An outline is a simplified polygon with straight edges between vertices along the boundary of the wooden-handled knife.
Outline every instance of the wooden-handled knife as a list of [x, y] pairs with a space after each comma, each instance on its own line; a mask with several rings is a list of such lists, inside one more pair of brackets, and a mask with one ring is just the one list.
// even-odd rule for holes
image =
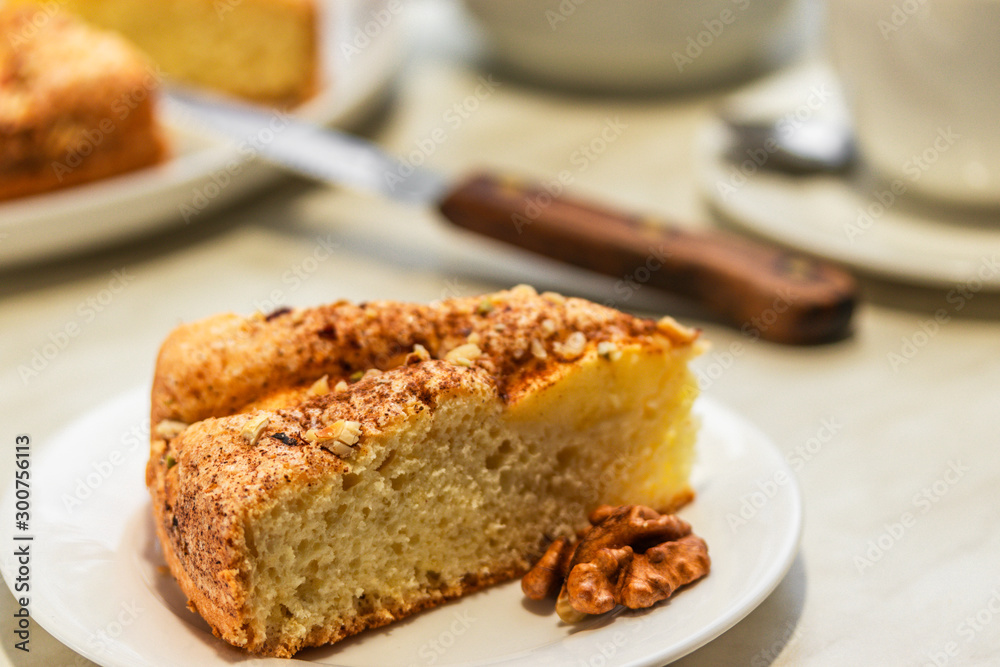
[[850, 274], [828, 263], [721, 231], [691, 231], [647, 217], [628, 214], [521, 181], [481, 172], [454, 183], [432, 171], [402, 163], [369, 142], [350, 135], [297, 120], [289, 116], [195, 94], [172, 92], [167, 101], [171, 114], [238, 142], [250, 141], [259, 157], [306, 176], [406, 201], [436, 206], [446, 219], [460, 227], [559, 260], [614, 277], [632, 276], [635, 280], [694, 301], [711, 314], [748, 335], [786, 344], [813, 344], [846, 337], [859, 290]]

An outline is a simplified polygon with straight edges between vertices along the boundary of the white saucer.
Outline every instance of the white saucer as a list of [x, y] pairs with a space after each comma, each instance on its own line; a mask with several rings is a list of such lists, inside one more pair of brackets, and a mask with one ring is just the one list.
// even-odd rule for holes
[[[889, 183], [882, 183], [860, 169], [846, 176], [794, 176], [757, 169], [753, 162], [736, 165], [725, 158], [727, 135], [723, 124], [714, 118], [703, 130], [698, 142], [698, 179], [702, 192], [716, 213], [729, 222], [768, 239], [805, 252], [832, 259], [859, 270], [887, 278], [936, 287], [1000, 290], [1000, 212], [982, 213], [946, 209], [921, 200], [909, 193], [893, 194]], [[742, 106], [806, 112], [809, 92], [823, 87], [831, 93], [819, 113], [840, 113], [842, 104], [833, 74], [825, 66], [813, 65], [787, 72], [736, 94], [731, 102]]]
[[[310, 663], [362, 667], [401, 665], [555, 665], [604, 664], [660, 666], [693, 651], [727, 630], [760, 604], [783, 578], [797, 553], [802, 527], [802, 504], [797, 483], [781, 452], [751, 424], [715, 402], [702, 397], [697, 408], [703, 423], [693, 484], [698, 498], [681, 513], [708, 542], [713, 563], [710, 575], [667, 601], [643, 612], [613, 613], [573, 627], [560, 623], [551, 605], [526, 602], [516, 581], [498, 586], [332, 646], [300, 652], [296, 660]], [[214, 637], [201, 619], [184, 608], [184, 596], [165, 568], [152, 527], [150, 501], [143, 482], [148, 436], [148, 388], [142, 386], [80, 418], [31, 454], [32, 507], [29, 530], [18, 535], [33, 535], [31, 617], [62, 642], [101, 665], [136, 667], [180, 665], [285, 664], [289, 661], [254, 658]], [[0, 567], [9, 587], [18, 568], [12, 549], [5, 549]], [[14, 488], [0, 502], [0, 516], [14, 517]], [[0, 540], [11, 546], [15, 526], [2, 523]]]

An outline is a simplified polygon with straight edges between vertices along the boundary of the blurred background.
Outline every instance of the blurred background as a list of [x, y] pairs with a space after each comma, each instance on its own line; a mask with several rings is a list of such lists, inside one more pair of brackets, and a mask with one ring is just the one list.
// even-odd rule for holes
[[[999, 4], [988, 0], [648, 0], [408, 0], [129, 2], [68, 0], [38, 5], [29, 19], [6, 24], [0, 55], [0, 183], [64, 168], [81, 175], [91, 156], [116, 147], [148, 99], [157, 98], [151, 133], [166, 149], [152, 164], [0, 200], [0, 361], [5, 439], [29, 432], [39, 453], [67, 426], [130, 388], [148, 384], [158, 346], [175, 325], [224, 311], [247, 313], [347, 299], [430, 301], [528, 283], [656, 318], [667, 313], [704, 330], [714, 346], [695, 365], [701, 389], [757, 424], [798, 477], [807, 520], [799, 554], [769, 597], [730, 631], [684, 658], [680, 664], [990, 664], [1000, 659], [988, 590], [996, 587], [996, 459], [1000, 297], [1000, 129], [997, 125]], [[447, 224], [432, 200], [409, 204], [386, 196], [389, 173], [407, 185], [424, 169], [447, 188], [478, 169], [534, 186], [511, 215], [557, 194], [595, 203], [670, 236], [672, 228], [700, 235], [690, 260], [728, 287], [685, 292], [640, 261], [602, 273], [547, 257]], [[807, 346], [768, 342], [774, 307], [795, 300], [779, 290], [739, 316], [725, 315], [713, 299], [719, 292], [760, 295], [760, 276], [820, 275], [818, 267], [846, 276], [851, 305], [834, 334]], [[103, 111], [81, 54], [53, 53], [66, 11], [127, 40], [141, 55]], [[35, 625], [30, 656], [13, 649], [15, 600], [2, 594], [0, 665], [88, 665], [89, 661]], [[375, 171], [377, 183], [357, 190], [330, 181], [365, 182], [364, 159], [328, 152], [315, 135], [284, 132], [293, 119], [352, 133], [399, 160]], [[183, 97], [256, 109], [247, 127], [214, 123]], [[23, 158], [23, 127], [42, 133], [51, 118], [71, 139], [39, 141], [42, 158]], [[717, 234], [778, 252], [781, 263], [733, 250]], [[49, 114], [56, 89], [65, 104], [69, 125]], [[956, 460], [969, 471], [941, 487]], [[38, 479], [38, 494], [54, 498], [73, 489], [49, 489]], [[50, 69], [24, 68], [31, 50]], [[738, 510], [743, 489], [737, 489], [723, 512]], [[906, 512], [914, 519], [900, 536], [894, 530]], [[97, 627], [114, 617], [90, 610]]]

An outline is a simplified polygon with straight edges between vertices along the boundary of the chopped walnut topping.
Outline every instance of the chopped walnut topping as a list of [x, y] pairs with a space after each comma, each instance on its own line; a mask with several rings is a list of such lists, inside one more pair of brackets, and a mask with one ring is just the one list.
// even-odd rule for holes
[[188, 424], [176, 420], [164, 419], [157, 424], [154, 433], [160, 437], [166, 440], [172, 439], [180, 435], [188, 426]]
[[510, 289], [510, 293], [513, 295], [528, 297], [534, 297], [539, 295], [533, 286], [525, 284], [520, 284]]
[[382, 375], [383, 371], [379, 369], [375, 368], [370, 368], [362, 375], [362, 379], [365, 379]]
[[566, 300], [566, 297], [556, 292], [550, 291], [546, 291], [541, 294], [541, 297], [545, 299], [554, 304], [561, 305], [565, 304]]
[[349, 458], [354, 452], [352, 447], [336, 440], [332, 440], [330, 441], [324, 441], [318, 444], [340, 458]]
[[615, 361], [621, 358], [622, 353], [616, 344], [610, 341], [603, 341], [597, 344], [597, 354], [603, 358]]
[[698, 336], [698, 331], [680, 324], [673, 318], [669, 316], [665, 316], [657, 321], [657, 329], [673, 341], [682, 344], [692, 343]]
[[534, 337], [531, 341], [530, 348], [532, 355], [536, 358], [540, 359], [544, 359], [548, 357], [544, 344], [538, 339]]
[[557, 329], [556, 323], [551, 319], [546, 318], [540, 324], [540, 331], [545, 337], [549, 337], [555, 333]]
[[556, 343], [556, 352], [562, 356], [571, 360], [577, 358], [582, 355], [586, 347], [587, 341], [586, 336], [581, 332], [577, 331], [569, 335], [562, 344]]
[[359, 441], [361, 433], [361, 426], [359, 422], [343, 420], [339, 420], [321, 429], [310, 429], [305, 432], [304, 437], [309, 442], [320, 445], [335, 454], [342, 457], [350, 456], [353, 452], [352, 446]]
[[427, 349], [422, 344], [415, 344], [413, 350], [404, 358], [404, 365], [409, 365], [430, 360], [431, 356]]
[[460, 366], [471, 367], [474, 361], [482, 355], [481, 349], [475, 343], [467, 343], [454, 348], [445, 355], [445, 360], [453, 364]]
[[468, 344], [472, 344], [478, 346], [481, 344], [481, 335], [477, 332], [473, 332], [467, 337], [466, 341]]
[[354, 421], [341, 421], [342, 434], [339, 439], [347, 444], [356, 444], [360, 438], [361, 432], [361, 423]]
[[324, 375], [313, 384], [307, 391], [307, 396], [319, 396], [328, 394], [330, 391], [328, 380], [328, 375]]
[[334, 393], [341, 393], [347, 390], [349, 386], [345, 380], [340, 380], [334, 387]]
[[269, 424], [269, 417], [265, 415], [260, 415], [255, 417], [251, 417], [244, 425], [241, 431], [242, 437], [252, 446], [257, 444], [263, 432]]

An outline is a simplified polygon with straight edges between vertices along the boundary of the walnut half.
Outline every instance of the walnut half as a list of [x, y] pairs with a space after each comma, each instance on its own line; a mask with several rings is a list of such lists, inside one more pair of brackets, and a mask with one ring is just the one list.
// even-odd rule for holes
[[592, 526], [577, 544], [561, 538], [553, 542], [540, 560], [522, 579], [522, 590], [531, 600], [557, 595], [556, 611], [566, 623], [578, 622], [588, 615], [607, 613], [619, 603], [631, 609], [645, 608], [671, 596], [675, 590], [706, 575], [711, 567], [706, 543], [691, 532], [691, 525], [674, 515], [662, 515], [645, 506], [600, 506], [590, 515]]

